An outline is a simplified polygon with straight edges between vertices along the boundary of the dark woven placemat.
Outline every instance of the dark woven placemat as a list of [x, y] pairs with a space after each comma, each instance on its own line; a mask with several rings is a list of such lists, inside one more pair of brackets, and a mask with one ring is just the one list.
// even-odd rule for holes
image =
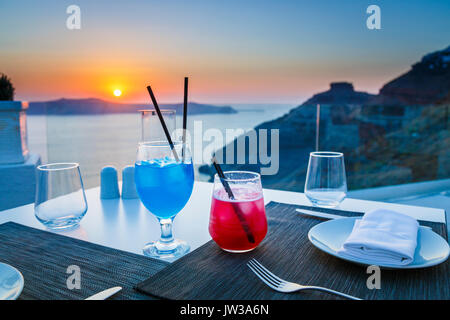
[[[75, 299], [82, 299], [111, 287], [122, 286], [123, 290], [111, 299], [147, 299], [152, 298], [136, 292], [133, 288], [136, 284], [166, 267], [168, 263], [158, 260], [102, 246], [10, 222], [0, 225], [0, 262], [8, 263], [18, 269], [24, 275], [25, 285], [19, 299], [40, 299], [44, 300]], [[66, 283], [70, 274], [65, 273], [69, 265], [76, 265], [80, 267], [81, 275], [81, 289], [68, 290]]]
[[[159, 297], [171, 299], [336, 299], [336, 297], [328, 294], [314, 291], [307, 291], [289, 294], [275, 292], [262, 283], [249, 269], [245, 264], [250, 258], [256, 258], [269, 269], [280, 277], [306, 285], [315, 285], [327, 287], [366, 299], [450, 299], [450, 261], [431, 268], [410, 270], [381, 270], [381, 290], [369, 290], [366, 284], [368, 276], [366, 268], [334, 257], [319, 250], [312, 245], [306, 237], [310, 228], [324, 220], [299, 214], [295, 210], [298, 206], [271, 202], [266, 208], [269, 225], [268, 234], [260, 246], [250, 253], [240, 254], [232, 254], [222, 251], [212, 240], [191, 253], [175, 262], [157, 274], [137, 286], [138, 290]], [[431, 224], [435, 231], [444, 236], [445, 224]], [[350, 212], [342, 212], [345, 216], [360, 215]]]

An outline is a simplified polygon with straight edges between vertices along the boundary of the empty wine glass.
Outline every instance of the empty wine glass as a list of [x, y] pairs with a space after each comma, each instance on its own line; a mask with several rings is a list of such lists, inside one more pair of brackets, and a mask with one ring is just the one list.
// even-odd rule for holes
[[[146, 110], [139, 110], [141, 113], [141, 142], [162, 141], [167, 140], [162, 126], [156, 111], [155, 109], [148, 109]], [[163, 109], [161, 112], [168, 130], [171, 135], [176, 129], [176, 111], [172, 110]]]
[[304, 191], [307, 197], [314, 205], [324, 207], [336, 207], [343, 201], [347, 193], [347, 186], [344, 159], [344, 154], [337, 152], [311, 152], [310, 155]]
[[41, 165], [37, 167], [37, 177], [35, 203], [35, 217], [42, 223], [49, 228], [54, 229], [59, 229], [73, 227], [77, 225], [87, 212], [87, 203], [80, 171], [78, 163], [57, 163], [53, 164]]

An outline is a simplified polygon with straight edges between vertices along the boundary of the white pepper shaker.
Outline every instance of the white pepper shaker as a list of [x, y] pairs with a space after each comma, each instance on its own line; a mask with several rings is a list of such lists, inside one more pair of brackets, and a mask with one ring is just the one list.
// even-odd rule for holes
[[107, 166], [102, 168], [100, 177], [101, 179], [100, 189], [101, 187], [100, 198], [103, 199], [114, 199], [120, 197], [118, 183], [118, 177], [116, 168], [112, 166]]
[[134, 177], [134, 166], [127, 166], [123, 168], [122, 173], [122, 198], [125, 199], [134, 199], [138, 198], [138, 195], [136, 189]]

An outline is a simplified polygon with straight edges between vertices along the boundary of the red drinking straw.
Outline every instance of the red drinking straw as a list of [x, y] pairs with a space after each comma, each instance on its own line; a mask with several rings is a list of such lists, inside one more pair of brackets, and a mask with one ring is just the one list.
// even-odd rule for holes
[[[254, 237], [246, 220], [243, 213], [241, 211], [239, 205], [239, 203], [233, 202], [231, 202], [232, 205], [235, 213], [239, 220], [247, 236], [248, 241], [251, 243], [255, 243], [255, 241]], [[228, 195], [230, 199], [231, 200], [235, 200], [235, 198], [232, 191], [220, 166], [215, 157], [214, 155], [212, 158], [212, 162], [216, 170], [222, 184]]]

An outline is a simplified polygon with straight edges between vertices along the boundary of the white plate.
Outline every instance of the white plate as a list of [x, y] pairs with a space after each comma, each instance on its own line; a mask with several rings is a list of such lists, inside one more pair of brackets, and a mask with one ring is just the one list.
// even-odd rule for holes
[[24, 279], [21, 273], [16, 269], [8, 264], [0, 263], [0, 300], [14, 300], [18, 298], [22, 291], [24, 284]]
[[448, 242], [429, 228], [420, 226], [418, 234], [418, 244], [415, 253], [413, 262], [404, 266], [385, 264], [378, 264], [372, 261], [363, 259], [354, 259], [340, 256], [337, 252], [341, 247], [352, 231], [356, 218], [342, 218], [340, 219], [330, 220], [319, 224], [310, 229], [308, 233], [308, 237], [312, 244], [321, 250], [327, 253], [344, 260], [364, 265], [376, 265], [387, 268], [404, 269], [421, 268], [430, 267], [441, 263], [447, 260], [450, 250]]

